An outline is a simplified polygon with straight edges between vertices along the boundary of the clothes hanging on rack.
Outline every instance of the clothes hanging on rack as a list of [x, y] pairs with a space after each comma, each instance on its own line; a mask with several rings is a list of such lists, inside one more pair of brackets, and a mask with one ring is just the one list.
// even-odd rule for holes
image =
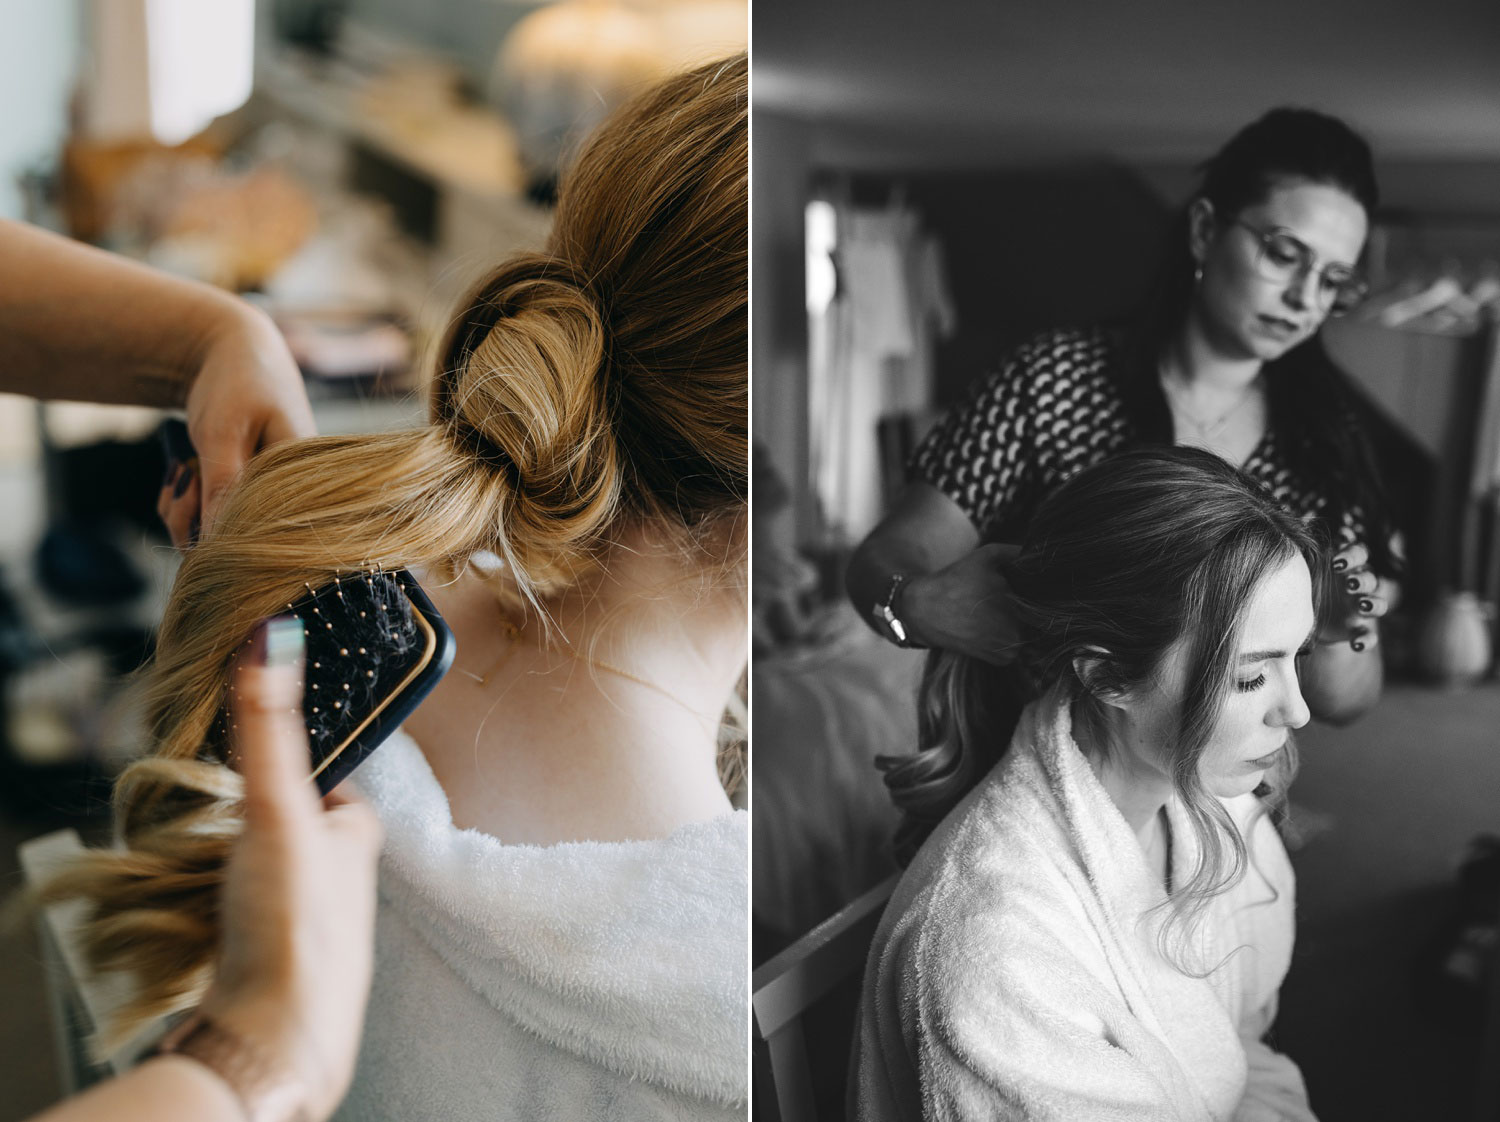
[[926, 410], [932, 401], [935, 343], [956, 329], [956, 309], [947, 283], [941, 244], [922, 229], [920, 214], [900, 200], [879, 209], [840, 206], [837, 219], [838, 239], [835, 251], [840, 287], [821, 324], [815, 321], [811, 331], [813, 374], [811, 421], [812, 483], [827, 527], [835, 538], [852, 541], [862, 537], [882, 515], [883, 494], [877, 427], [883, 416]]

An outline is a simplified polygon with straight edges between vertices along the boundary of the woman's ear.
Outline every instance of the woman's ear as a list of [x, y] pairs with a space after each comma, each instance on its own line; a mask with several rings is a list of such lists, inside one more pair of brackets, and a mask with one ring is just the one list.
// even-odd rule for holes
[[1107, 705], [1122, 709], [1130, 700], [1130, 691], [1117, 683], [1113, 670], [1111, 657], [1107, 651], [1098, 647], [1089, 647], [1074, 656], [1072, 662], [1074, 674], [1090, 696]]
[[1207, 258], [1210, 246], [1217, 232], [1217, 220], [1212, 203], [1205, 198], [1200, 197], [1193, 200], [1188, 209], [1188, 249], [1195, 262], [1201, 267]]

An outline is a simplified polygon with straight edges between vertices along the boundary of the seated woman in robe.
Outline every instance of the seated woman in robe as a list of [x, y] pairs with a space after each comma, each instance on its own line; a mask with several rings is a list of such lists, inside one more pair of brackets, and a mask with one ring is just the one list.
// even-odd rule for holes
[[1129, 453], [1079, 472], [1046, 501], [1007, 574], [1024, 622], [1021, 661], [1034, 690], [1028, 700], [995, 692], [989, 665], [948, 653], [934, 654], [922, 687], [923, 741], [918, 754], [887, 763], [887, 777], [914, 833], [941, 817], [904, 874], [876, 935], [865, 976], [851, 1104], [860, 1119], [1189, 1120], [1313, 1119], [1296, 1065], [1264, 1044], [1293, 943], [1293, 876], [1270, 813], [1296, 766], [1291, 734], [1310, 716], [1299, 686], [1299, 664], [1314, 638], [1325, 562], [1306, 528], [1249, 479], [1211, 453], [1178, 447]]
[[747, 61], [741, 57], [684, 74], [643, 95], [599, 130], [564, 177], [548, 247], [501, 263], [457, 310], [433, 372], [429, 425], [416, 430], [285, 443], [255, 457], [208, 534], [188, 553], [170, 598], [148, 683], [152, 754], [125, 773], [116, 795], [123, 849], [98, 854], [51, 889], [93, 904], [86, 936], [94, 964], [135, 974], [135, 1021], [195, 1004], [218, 944], [217, 885], [240, 816], [239, 783], [216, 732], [233, 656], [259, 621], [338, 574], [413, 568], [457, 637], [455, 665], [424, 704], [354, 775], [386, 826], [374, 980], [358, 1074], [340, 1117], [407, 1122], [488, 1118], [731, 1118], [743, 1114], [747, 1023], [747, 814], [734, 811], [720, 770], [723, 721], [746, 663], [747, 345]]

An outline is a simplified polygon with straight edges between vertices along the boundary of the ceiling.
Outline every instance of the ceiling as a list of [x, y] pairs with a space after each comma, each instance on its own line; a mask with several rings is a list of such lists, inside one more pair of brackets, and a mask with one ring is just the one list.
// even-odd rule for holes
[[756, 106], [839, 129], [882, 136], [887, 144], [950, 153], [1001, 143], [1032, 151], [1084, 151], [1136, 159], [1202, 158], [1230, 132], [1275, 104], [1306, 104], [1343, 116], [1370, 137], [1382, 158], [1500, 160], [1500, 0], [1272, 0], [1235, 4], [1204, 0], [1087, 0], [962, 2], [955, 0], [756, 0], [751, 9]]

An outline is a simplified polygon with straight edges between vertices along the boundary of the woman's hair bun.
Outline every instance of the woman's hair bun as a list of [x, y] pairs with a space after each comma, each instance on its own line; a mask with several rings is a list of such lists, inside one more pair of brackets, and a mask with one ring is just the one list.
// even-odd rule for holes
[[521, 569], [524, 559], [546, 567], [556, 550], [564, 568], [587, 555], [601, 557], [616, 518], [664, 528], [684, 546], [684, 556], [723, 553], [722, 529], [740, 524], [748, 496], [747, 376], [748, 372], [748, 64], [743, 55], [679, 75], [634, 99], [593, 136], [563, 176], [546, 250], [512, 258], [484, 280], [463, 305], [440, 350], [431, 417], [461, 455], [453, 470], [487, 487], [499, 483], [496, 540], [481, 542]]
[[[551, 544], [580, 543], [605, 526], [618, 504], [620, 477], [613, 397], [608, 386], [608, 348], [605, 324], [593, 296], [566, 262], [539, 253], [518, 257], [486, 279], [465, 306], [444, 343], [432, 405], [434, 423], [446, 428], [465, 449], [508, 475], [516, 498], [510, 521], [533, 524]], [[512, 535], [525, 526], [511, 524]]]

